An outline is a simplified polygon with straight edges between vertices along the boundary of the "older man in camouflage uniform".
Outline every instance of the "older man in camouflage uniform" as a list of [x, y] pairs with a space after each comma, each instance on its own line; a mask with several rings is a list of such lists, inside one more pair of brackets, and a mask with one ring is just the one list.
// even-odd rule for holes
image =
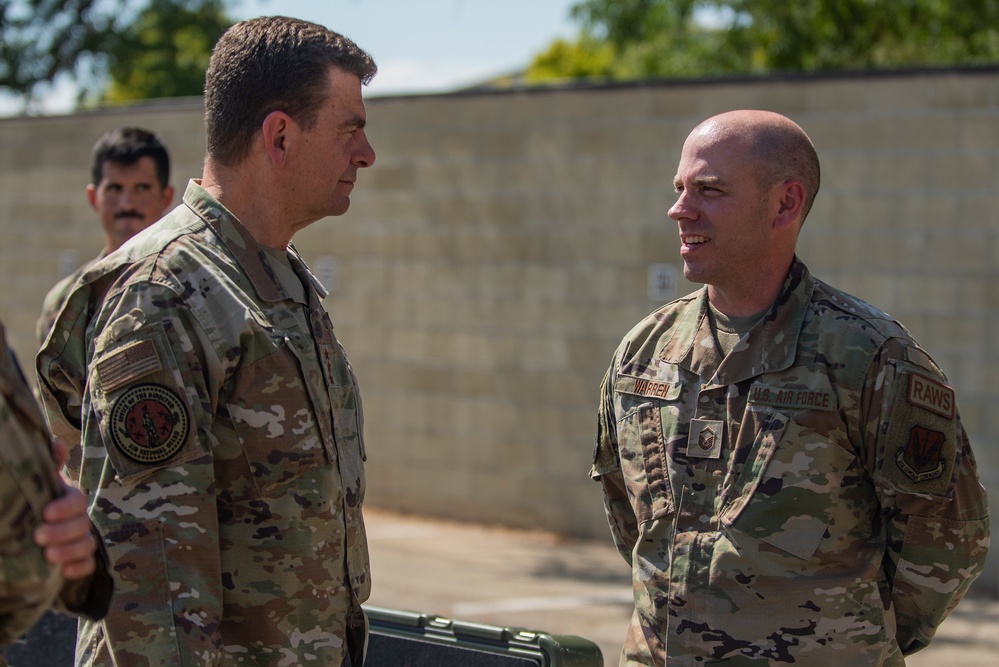
[[93, 497], [92, 516], [104, 533], [117, 577], [117, 604], [103, 623], [83, 625], [78, 638], [77, 664], [290, 665], [360, 665], [367, 629], [360, 605], [369, 594], [369, 568], [361, 508], [364, 491], [362, 415], [356, 380], [321, 302], [327, 293], [289, 242], [295, 231], [325, 216], [345, 213], [359, 168], [370, 166], [376, 157], [366, 137], [361, 87], [376, 73], [371, 58], [343, 36], [308, 22], [272, 16], [236, 24], [216, 44], [206, 79], [207, 153], [203, 179], [189, 184], [182, 205], [84, 274], [62, 311], [37, 363], [51, 421], [66, 433], [82, 430], [81, 486]]
[[989, 542], [987, 501], [955, 403], [955, 394], [938, 366], [898, 322], [874, 308], [814, 278], [794, 254], [797, 235], [819, 187], [818, 159], [806, 134], [788, 118], [767, 112], [741, 111], [718, 115], [697, 126], [684, 145], [675, 184], [679, 198], [668, 214], [678, 223], [685, 276], [707, 286], [658, 310], [636, 326], [618, 347], [602, 386], [597, 439], [591, 476], [602, 483], [610, 526], [619, 549], [632, 568], [636, 608], [621, 660], [621, 665], [797, 665], [848, 667], [904, 665], [904, 657], [924, 647], [982, 569]]
[[7, 644], [18, 638], [50, 607], [99, 619], [107, 610], [112, 590], [105, 559], [95, 557], [96, 542], [91, 535], [91, 526], [86, 513], [86, 501], [80, 491], [63, 483], [59, 476], [44, 419], [7, 343], [4, 326], [0, 322], [0, 644]]

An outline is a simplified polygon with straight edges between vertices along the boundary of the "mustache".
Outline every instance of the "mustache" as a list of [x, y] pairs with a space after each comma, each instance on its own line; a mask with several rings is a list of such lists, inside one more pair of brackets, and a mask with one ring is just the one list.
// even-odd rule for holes
[[132, 209], [125, 210], [119, 211], [114, 214], [114, 219], [117, 220], [125, 218], [133, 218], [144, 219], [145, 217], [143, 214], [136, 210]]

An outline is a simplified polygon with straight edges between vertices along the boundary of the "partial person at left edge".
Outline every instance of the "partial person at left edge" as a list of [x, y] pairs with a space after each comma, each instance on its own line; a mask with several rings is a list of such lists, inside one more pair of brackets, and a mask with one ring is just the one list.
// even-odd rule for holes
[[0, 321], [0, 644], [6, 645], [20, 637], [48, 609], [99, 619], [105, 615], [109, 607], [113, 586], [105, 556], [86, 513], [86, 498], [79, 490], [62, 480], [58, 472], [59, 462], [52, 446], [42, 413], [7, 342], [5, 328]]
[[133, 236], [151, 225], [164, 215], [173, 201], [174, 189], [169, 183], [170, 173], [170, 161], [167, 149], [154, 133], [138, 127], [120, 127], [107, 132], [99, 138], [92, 149], [91, 166], [91, 180], [86, 189], [88, 202], [99, 218], [105, 243], [97, 257], [83, 265], [54, 285], [46, 295], [36, 327], [36, 335], [39, 345], [43, 344], [74, 282], [95, 262], [114, 251]]

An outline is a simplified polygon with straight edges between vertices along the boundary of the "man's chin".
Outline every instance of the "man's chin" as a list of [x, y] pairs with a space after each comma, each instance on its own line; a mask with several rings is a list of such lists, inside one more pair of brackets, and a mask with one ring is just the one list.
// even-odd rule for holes
[[333, 204], [331, 208], [330, 216], [340, 216], [347, 212], [350, 206], [350, 199], [347, 197], [339, 197]]

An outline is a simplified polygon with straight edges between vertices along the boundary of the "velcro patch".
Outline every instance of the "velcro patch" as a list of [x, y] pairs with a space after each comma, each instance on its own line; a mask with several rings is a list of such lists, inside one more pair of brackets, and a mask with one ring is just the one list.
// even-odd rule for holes
[[946, 442], [946, 435], [942, 432], [915, 425], [910, 430], [907, 444], [899, 449], [896, 456], [896, 462], [898, 466], [913, 482], [920, 483], [939, 478], [943, 474], [945, 467], [943, 460], [943, 453]]
[[809, 410], [832, 411], [837, 409], [837, 402], [833, 392], [806, 388], [782, 387], [776, 387], [757, 382], [752, 385], [749, 397], [749, 403], [766, 405], [781, 408], [797, 410]]
[[947, 419], [953, 419], [955, 415], [955, 395], [953, 389], [924, 375], [914, 372], [909, 375], [908, 398], [909, 403], [926, 409]]
[[941, 498], [949, 497], [959, 437], [959, 430], [954, 391], [920, 367], [898, 360], [887, 368], [894, 376], [884, 397], [881, 417], [882, 429], [879, 459], [879, 472], [883, 479], [892, 487], [901, 492]]
[[153, 464], [163, 462], [174, 456], [187, 440], [191, 423], [185, 404], [175, 390], [158, 384], [148, 383], [134, 386], [126, 391], [114, 401], [110, 411], [110, 430], [115, 447], [133, 461], [143, 464]]
[[696, 458], [719, 459], [723, 443], [724, 422], [720, 420], [711, 420], [693, 419], [690, 423], [687, 449], [686, 453], [689, 458]]
[[156, 350], [155, 344], [150, 339], [143, 339], [125, 346], [95, 364], [96, 372], [104, 392], [111, 392], [115, 389], [144, 376], [162, 369], [162, 365]]
[[673, 401], [679, 398], [683, 385], [678, 382], [666, 382], [642, 378], [620, 376], [614, 386], [615, 392]]

